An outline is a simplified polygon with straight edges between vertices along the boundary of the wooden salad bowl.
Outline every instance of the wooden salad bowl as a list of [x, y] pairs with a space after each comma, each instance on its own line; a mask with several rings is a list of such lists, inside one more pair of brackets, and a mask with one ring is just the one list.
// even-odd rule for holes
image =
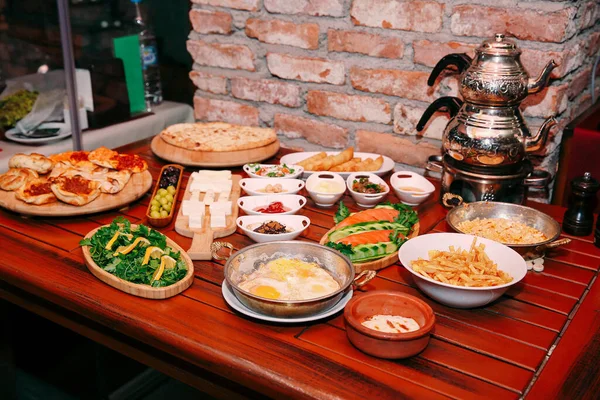
[[[193, 283], [194, 275], [194, 266], [192, 261], [186, 252], [176, 243], [168, 237], [166, 238], [167, 245], [180, 253], [187, 266], [187, 273], [181, 280], [174, 284], [166, 287], [152, 287], [149, 285], [132, 283], [122, 279], [104, 270], [94, 262], [90, 253], [89, 246], [82, 246], [82, 249], [87, 267], [92, 274], [107, 284], [117, 289], [129, 294], [140, 297], [152, 299], [165, 299], [176, 295], [184, 291]], [[85, 239], [91, 238], [98, 230], [108, 225], [103, 225], [89, 232], [85, 237]], [[132, 224], [130, 228], [134, 229], [138, 226]]]
[[[355, 270], [357, 274], [364, 271], [369, 270], [377, 271], [381, 269], [385, 268], [399, 261], [397, 250], [395, 253], [389, 255], [379, 259], [362, 263], [353, 263]], [[408, 240], [417, 236], [419, 232], [420, 227], [420, 223], [418, 222], [413, 225], [407, 236]], [[326, 242], [327, 244], [329, 234], [336, 229], [337, 225], [329, 230], [321, 239], [319, 243], [324, 246]]]

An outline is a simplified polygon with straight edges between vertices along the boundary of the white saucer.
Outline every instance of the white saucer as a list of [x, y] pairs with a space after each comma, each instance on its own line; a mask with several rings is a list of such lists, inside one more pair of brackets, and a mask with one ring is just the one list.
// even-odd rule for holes
[[290, 318], [281, 318], [264, 315], [251, 310], [240, 302], [235, 295], [226, 280], [224, 280], [222, 286], [222, 293], [225, 300], [232, 308], [241, 313], [250, 317], [266, 321], [282, 323], [299, 323], [312, 321], [324, 318], [332, 315], [342, 310], [353, 295], [353, 291], [349, 290], [334, 306], [317, 314], [308, 317]]
[[20, 134], [15, 128], [5, 132], [5, 137], [10, 140], [16, 142], [26, 144], [35, 144], [46, 143], [55, 141], [63, 139], [72, 135], [71, 131], [70, 126], [64, 123], [46, 123], [39, 127], [41, 128], [48, 129], [56, 128], [60, 128], [58, 135], [54, 136], [39, 138], [31, 138]]

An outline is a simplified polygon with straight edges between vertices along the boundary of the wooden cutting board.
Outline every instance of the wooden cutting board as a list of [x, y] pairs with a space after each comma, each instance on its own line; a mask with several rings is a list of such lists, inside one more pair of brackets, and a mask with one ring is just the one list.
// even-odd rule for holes
[[[167, 245], [180, 253], [188, 268], [186, 275], [179, 281], [172, 285], [165, 287], [153, 287], [148, 285], [132, 283], [122, 279], [104, 270], [93, 261], [89, 250], [89, 246], [82, 246], [82, 249], [87, 267], [94, 276], [111, 286], [124, 292], [140, 297], [155, 299], [163, 299], [171, 297], [185, 290], [192, 284], [194, 277], [194, 269], [193, 262], [183, 249], [172, 240], [166, 236]], [[84, 238], [91, 238], [102, 226], [89, 232]], [[136, 225], [131, 225], [134, 230]]]
[[133, 174], [125, 187], [118, 194], [102, 194], [97, 198], [91, 202], [83, 206], [75, 206], [61, 202], [57, 202], [41, 205], [34, 205], [26, 203], [16, 198], [15, 192], [9, 192], [0, 190], [0, 207], [25, 215], [50, 217], [86, 215], [108, 210], [119, 208], [127, 205], [143, 196], [152, 186], [152, 176], [149, 171]]
[[[187, 252], [192, 260], [212, 260], [211, 245], [214, 239], [228, 236], [235, 232], [236, 228], [236, 220], [238, 216], [239, 210], [237, 203], [241, 190], [238, 182], [243, 178], [239, 175], [232, 175], [232, 187], [229, 199], [232, 203], [232, 210], [231, 215], [226, 217], [226, 227], [222, 228], [210, 228], [210, 214], [208, 206], [206, 209], [202, 227], [201, 229], [193, 229], [188, 226], [189, 217], [183, 215], [181, 206], [178, 212], [175, 227], [176, 232], [184, 236], [193, 238], [191, 247]], [[192, 194], [189, 189], [193, 179], [189, 179], [183, 199], [186, 200], [190, 199]], [[203, 201], [205, 193], [201, 193], [199, 201]]]
[[171, 145], [166, 142], [157, 134], [151, 142], [151, 148], [154, 154], [161, 158], [171, 162], [177, 163], [188, 166], [211, 167], [228, 167], [241, 166], [247, 163], [253, 163], [263, 161], [276, 155], [280, 147], [280, 142], [277, 140], [269, 145], [257, 148], [239, 151], [223, 152], [212, 152], [194, 151]]
[[[383, 258], [368, 262], [362, 263], [353, 263], [355, 270], [356, 274], [368, 270], [378, 271], [379, 270], [387, 267], [399, 261], [398, 251]], [[410, 239], [411, 238], [418, 236], [420, 225], [418, 221], [411, 229], [407, 237]], [[336, 229], [336, 227], [333, 227], [322, 237], [319, 243], [323, 245], [328, 241], [327, 239], [330, 233]]]

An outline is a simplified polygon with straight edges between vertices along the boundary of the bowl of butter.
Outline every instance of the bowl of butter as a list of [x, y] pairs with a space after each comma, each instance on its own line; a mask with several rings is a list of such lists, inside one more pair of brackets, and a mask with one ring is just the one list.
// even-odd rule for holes
[[317, 206], [322, 207], [331, 207], [343, 196], [346, 190], [346, 182], [339, 174], [325, 171], [325, 172], [314, 173], [307, 179], [305, 188]]

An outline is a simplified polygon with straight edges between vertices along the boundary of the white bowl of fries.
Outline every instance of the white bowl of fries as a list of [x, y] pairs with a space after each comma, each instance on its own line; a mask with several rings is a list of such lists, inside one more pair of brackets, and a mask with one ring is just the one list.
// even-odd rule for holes
[[458, 308], [469, 308], [480, 307], [495, 301], [511, 286], [517, 283], [525, 277], [527, 270], [526, 262], [517, 252], [506, 246], [494, 241], [469, 235], [453, 233], [436, 233], [419, 236], [409, 240], [399, 250], [399, 260], [413, 276], [415, 283], [426, 295], [439, 302], [448, 306]]

